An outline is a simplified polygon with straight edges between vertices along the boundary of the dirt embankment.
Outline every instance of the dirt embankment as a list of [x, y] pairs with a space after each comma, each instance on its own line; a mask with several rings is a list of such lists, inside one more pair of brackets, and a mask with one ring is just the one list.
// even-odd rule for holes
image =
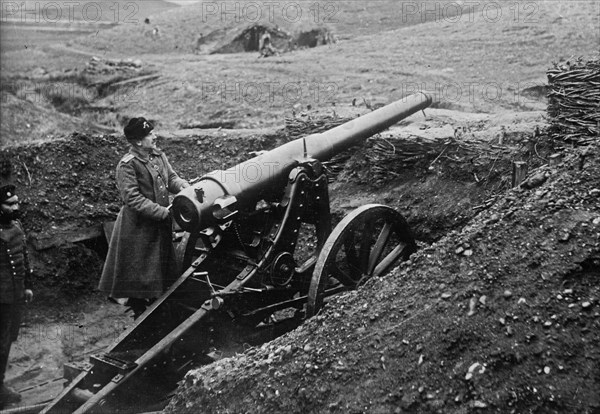
[[[121, 206], [120, 198], [115, 185], [115, 167], [128, 148], [126, 141], [119, 135], [94, 135], [74, 134], [68, 138], [52, 142], [10, 147], [1, 150], [1, 156], [12, 158], [15, 180], [21, 201], [22, 219], [28, 234], [29, 249], [33, 259], [39, 303], [52, 303], [57, 299], [62, 300], [92, 293], [96, 287], [107, 246], [103, 224], [114, 220]], [[191, 179], [215, 169], [221, 169], [250, 157], [249, 151], [265, 149], [273, 145], [274, 138], [247, 135], [244, 139], [230, 137], [224, 132], [215, 137], [209, 135], [180, 138], [162, 139], [163, 147], [179, 174], [186, 179]]]
[[593, 413], [600, 411], [600, 382], [600, 288], [598, 282], [600, 275], [600, 162], [597, 143], [589, 148], [566, 151], [566, 160], [558, 166], [544, 166], [533, 173], [525, 187], [510, 190], [491, 207], [476, 217], [462, 231], [455, 231], [414, 255], [411, 260], [386, 277], [371, 281], [360, 290], [337, 297], [321, 313], [290, 334], [245, 353], [190, 372], [166, 413], [209, 413], [338, 412], [348, 413], [435, 412], [570, 412]]

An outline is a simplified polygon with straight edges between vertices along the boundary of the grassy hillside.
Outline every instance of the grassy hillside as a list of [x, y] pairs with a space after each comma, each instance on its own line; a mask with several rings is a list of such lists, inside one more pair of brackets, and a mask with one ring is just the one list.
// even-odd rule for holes
[[[229, 0], [220, 2], [204, 1], [188, 4], [180, 8], [154, 16], [152, 23], [160, 28], [160, 36], [155, 38], [150, 35], [149, 28], [138, 25], [124, 25], [81, 40], [78, 44], [96, 49], [122, 53], [190, 53], [196, 40], [201, 35], [206, 36], [216, 32], [223, 33], [257, 23], [274, 25], [292, 34], [318, 27], [328, 27], [341, 39], [391, 30], [441, 18], [459, 11], [448, 6], [450, 1], [436, 2], [427, 0], [415, 8], [414, 2], [382, 0], [368, 2], [348, 1], [315, 2], [311, 1], [262, 3], [249, 0], [234, 1]], [[439, 8], [439, 14], [425, 12], [426, 10]], [[128, 40], [114, 42], [116, 38]]]
[[75, 38], [97, 33], [114, 25], [123, 24], [143, 25], [146, 18], [170, 9], [178, 8], [178, 5], [161, 0], [151, 0], [147, 1], [105, 0], [96, 1], [86, 0], [74, 2], [58, 2], [46, 0], [39, 1], [28, 0], [21, 2], [2, 2], [2, 18], [0, 22], [0, 35], [1, 49], [3, 54], [9, 51], [26, 51], [57, 43], [66, 43]]
[[100, 22], [123, 23], [143, 23], [143, 19], [150, 15], [159, 13], [166, 10], [180, 7], [176, 4], [162, 0], [81, 0], [74, 2], [59, 2], [48, 0], [23, 0], [25, 1], [13, 2], [3, 1], [2, 14], [2, 23], [11, 22], [26, 24], [44, 24], [48, 25], [66, 23], [95, 23]]
[[151, 58], [164, 77], [140, 93], [140, 99], [122, 107], [129, 112], [151, 114], [173, 128], [183, 120], [236, 119], [241, 127], [281, 123], [284, 116], [319, 107], [332, 111], [353, 101], [388, 102], [421, 89], [432, 91], [440, 106], [470, 111], [494, 112], [500, 110], [544, 109], [545, 70], [556, 60], [567, 59], [573, 55], [589, 55], [597, 52], [598, 37], [594, 3], [579, 3], [560, 9], [550, 3], [541, 4], [534, 21], [515, 21], [505, 8], [498, 23], [492, 23], [484, 16], [475, 14], [472, 22], [465, 19], [457, 22], [435, 21], [340, 41], [334, 45], [299, 51], [268, 59], [256, 59], [256, 54], [245, 54], [210, 56], [159, 55]]
[[[195, 35], [221, 29], [217, 40], [225, 39], [229, 33], [249, 23], [248, 18], [235, 22], [222, 17], [217, 10], [207, 8], [213, 3], [197, 3], [163, 12], [151, 18], [151, 24], [124, 24], [75, 41], [69, 45], [37, 47], [2, 53], [2, 82], [17, 82], [24, 77], [45, 84], [63, 76], [38, 79], [35, 74], [41, 67], [45, 72], [84, 71], [90, 57], [141, 59], [144, 68], [150, 68], [158, 77], [129, 89], [115, 87], [113, 95], [98, 95], [87, 106], [109, 110], [107, 116], [90, 116], [110, 127], [118, 126], [121, 119], [140, 114], [157, 120], [162, 128], [177, 129], [187, 124], [227, 123], [238, 129], [282, 125], [285, 117], [317, 109], [332, 113], [346, 106], [385, 103], [418, 90], [431, 90], [439, 107], [475, 112], [545, 109], [545, 73], [554, 61], [597, 54], [600, 41], [598, 30], [598, 4], [590, 1], [558, 5], [554, 2], [518, 3], [493, 3], [463, 10], [463, 15], [451, 15], [453, 4], [424, 3], [418, 11], [409, 7], [415, 4], [386, 1], [358, 2], [349, 1], [325, 3], [336, 7], [334, 18], [325, 17], [325, 4], [319, 12], [320, 22], [332, 27], [339, 40], [336, 44], [293, 52], [266, 59], [257, 59], [257, 53], [221, 55], [193, 55], [191, 49]], [[316, 24], [309, 10], [299, 22], [284, 21], [291, 31], [294, 26]], [[159, 26], [159, 37], [152, 38], [150, 29]], [[4, 99], [3, 110], [16, 111]], [[240, 2], [236, 7], [241, 11], [251, 3]], [[74, 130], [59, 130], [66, 135]], [[76, 84], [85, 88], [94, 86]]]

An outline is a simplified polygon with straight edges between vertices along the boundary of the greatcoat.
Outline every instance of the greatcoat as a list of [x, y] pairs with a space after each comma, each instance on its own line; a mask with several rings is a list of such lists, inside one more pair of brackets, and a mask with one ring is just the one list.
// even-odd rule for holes
[[25, 297], [25, 289], [31, 289], [30, 270], [26, 245], [26, 238], [21, 223], [17, 220], [12, 220], [6, 223], [0, 223], [0, 379], [0, 383], [4, 383], [5, 372], [12, 342], [17, 341]]
[[30, 269], [26, 245], [26, 240], [22, 225], [19, 220], [12, 220], [8, 223], [4, 223], [0, 224], [0, 303], [7, 304], [20, 303], [24, 301], [24, 289], [30, 289]]
[[133, 146], [117, 165], [116, 180], [123, 204], [115, 223], [109, 245], [109, 249], [98, 288], [113, 298], [155, 298], [161, 295], [177, 275], [177, 269], [172, 241], [172, 225], [168, 209], [169, 201], [169, 192], [176, 193], [190, 184], [180, 178], [170, 165], [165, 154], [159, 150]]

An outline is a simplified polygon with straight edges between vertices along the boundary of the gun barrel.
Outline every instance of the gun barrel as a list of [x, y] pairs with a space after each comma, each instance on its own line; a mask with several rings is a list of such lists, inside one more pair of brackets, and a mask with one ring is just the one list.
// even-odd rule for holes
[[309, 157], [322, 162], [384, 130], [401, 120], [429, 106], [433, 99], [425, 93], [418, 93], [394, 102], [381, 108], [322, 133], [310, 135], [287, 143], [281, 146], [226, 170], [214, 171], [204, 176], [192, 186], [181, 191], [173, 201], [173, 216], [182, 229], [190, 231], [206, 228], [214, 223], [213, 213], [225, 207], [233, 200], [242, 205], [258, 201], [274, 189], [283, 188], [291, 170], [300, 164], [305, 158], [305, 150]]

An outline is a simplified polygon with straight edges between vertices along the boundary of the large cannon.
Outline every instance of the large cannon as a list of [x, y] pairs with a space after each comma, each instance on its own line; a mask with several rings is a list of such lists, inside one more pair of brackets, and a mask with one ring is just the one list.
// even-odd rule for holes
[[329, 206], [328, 181], [322, 162], [430, 105], [431, 97], [419, 92], [325, 132], [292, 141], [229, 169], [208, 174], [173, 198], [172, 215], [185, 234], [177, 249], [184, 271], [177, 281], [102, 354], [94, 355], [57, 398], [44, 409], [41, 413], [132, 413], [162, 408], [186, 371], [195, 365], [210, 363], [224, 353], [247, 344], [254, 345], [294, 328], [320, 310], [329, 297], [344, 290], [355, 289], [373, 276], [381, 276], [416, 250], [416, 245], [405, 219], [394, 209], [378, 204], [361, 206], [341, 220], [333, 230]]

